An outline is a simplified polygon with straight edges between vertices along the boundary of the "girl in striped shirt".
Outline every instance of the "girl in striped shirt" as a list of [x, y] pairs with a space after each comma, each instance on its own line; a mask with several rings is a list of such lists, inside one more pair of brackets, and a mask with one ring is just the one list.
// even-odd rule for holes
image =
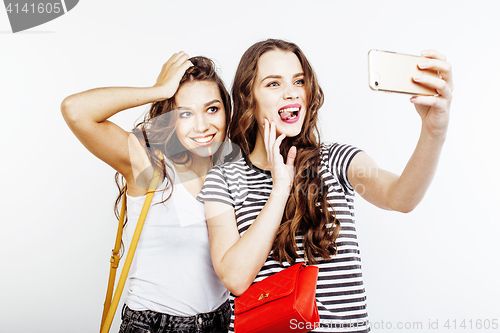
[[312, 67], [299, 47], [292, 43], [270, 39], [253, 45], [243, 55], [236, 73], [232, 90], [234, 113], [229, 129], [230, 139], [241, 147], [243, 156], [239, 161], [218, 165], [210, 171], [198, 199], [205, 202], [212, 260], [215, 270], [228, 290], [235, 296], [241, 295], [252, 284], [307, 258], [309, 263], [319, 267], [316, 298], [321, 324], [310, 328], [316, 332], [369, 332], [369, 326], [354, 219], [353, 199], [355, 191], [368, 201], [383, 209], [407, 212], [413, 210], [423, 197], [433, 177], [447, 130], [452, 92], [451, 68], [442, 55], [432, 50], [421, 53], [428, 59], [420, 67], [440, 72], [441, 78], [415, 77], [413, 80], [437, 90], [437, 96], [420, 96], [410, 98], [422, 120], [422, 129], [419, 142], [404, 171], [400, 176], [379, 168], [367, 154], [350, 145], [321, 143], [317, 127], [318, 112], [323, 103], [323, 93]]

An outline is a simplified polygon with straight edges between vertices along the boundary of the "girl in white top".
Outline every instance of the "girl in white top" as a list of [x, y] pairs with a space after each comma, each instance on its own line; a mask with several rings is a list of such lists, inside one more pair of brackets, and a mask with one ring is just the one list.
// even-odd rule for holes
[[[93, 89], [67, 97], [61, 105], [62, 113], [69, 127], [88, 150], [115, 169], [127, 181], [127, 225], [124, 236], [131, 236], [135, 228], [154, 170], [158, 170], [162, 176], [147, 217], [129, 277], [129, 288], [122, 317], [121, 332], [138, 331], [171, 332], [184, 331], [211, 332], [227, 332], [230, 313], [227, 291], [216, 275], [210, 259], [208, 237], [203, 204], [195, 199], [213, 162], [220, 159], [219, 145], [226, 139], [226, 129], [230, 119], [231, 107], [230, 97], [211, 60], [203, 57], [190, 58], [182, 51], [171, 57], [163, 66], [155, 85], [147, 88], [112, 87]], [[120, 111], [149, 103], [153, 104], [143, 120], [130, 134], [107, 119]], [[125, 186], [119, 186], [122, 194]]]

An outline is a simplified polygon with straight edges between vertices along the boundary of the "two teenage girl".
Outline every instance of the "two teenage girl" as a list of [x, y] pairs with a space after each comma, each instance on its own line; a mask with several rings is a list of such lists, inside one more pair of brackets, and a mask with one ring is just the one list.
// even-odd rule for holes
[[[451, 68], [442, 55], [432, 50], [421, 53], [427, 58], [419, 67], [439, 71], [440, 78], [414, 77], [415, 81], [435, 89], [438, 95], [410, 98], [422, 120], [421, 137], [401, 176], [380, 169], [368, 155], [355, 147], [342, 144], [323, 144], [320, 140], [317, 125], [318, 112], [323, 102], [323, 93], [311, 66], [299, 46], [280, 40], [267, 40], [253, 45], [244, 54], [237, 69], [232, 90], [234, 109], [232, 119], [229, 124], [230, 104], [224, 105], [223, 94], [212, 86], [212, 94], [203, 99], [195, 88], [210, 86], [207, 82], [188, 78], [191, 64], [182, 53], [173, 56], [165, 65], [156, 85], [151, 88], [109, 88], [89, 91], [69, 97], [63, 103], [63, 113], [70, 127], [89, 150], [109, 164], [126, 178], [129, 197], [144, 195], [147, 186], [135, 183], [146, 170], [163, 167], [154, 153], [144, 148], [148, 132], [170, 132], [150, 145], [163, 153], [166, 169], [171, 168], [172, 173], [163, 172], [165, 188], [173, 196], [178, 188], [195, 196], [198, 191], [198, 200], [204, 202], [208, 234], [212, 262], [207, 264], [201, 280], [209, 280], [211, 295], [202, 294], [178, 303], [158, 309], [146, 309], [147, 304], [157, 304], [155, 299], [143, 303], [139, 291], [154, 299], [153, 288], [159, 288], [166, 299], [173, 295], [195, 295], [187, 289], [177, 291], [184, 281], [167, 275], [182, 276], [183, 271], [191, 269], [193, 256], [178, 259], [179, 268], [172, 272], [160, 270], [164, 278], [177, 285], [139, 287], [129, 291], [122, 329], [129, 318], [166, 318], [175, 323], [186, 318], [196, 318], [201, 313], [220, 318], [220, 327], [226, 324], [227, 306], [221, 282], [235, 296], [241, 295], [250, 285], [297, 262], [306, 261], [319, 267], [316, 298], [322, 324], [315, 331], [331, 332], [344, 331], [348, 327], [357, 332], [368, 332], [369, 328], [354, 217], [354, 189], [364, 189], [358, 194], [380, 208], [409, 212], [420, 202], [433, 177], [448, 127], [452, 87]], [[105, 120], [118, 111], [155, 101], [149, 117], [135, 137]], [[226, 127], [231, 141], [241, 147], [243, 157], [236, 161], [217, 165], [209, 171], [213, 144], [224, 140]], [[183, 243], [165, 244], [162, 250], [182, 253], [192, 244], [188, 235]], [[184, 147], [183, 156], [178, 156], [179, 144], [172, 155], [167, 149], [171, 140], [177, 140]], [[139, 270], [141, 259], [138, 247], [137, 281], [151, 273], [152, 267]], [[171, 113], [171, 121], [148, 127], [154, 117], [167, 117]], [[197, 296], [204, 298], [206, 307], [195, 307]], [[167, 222], [171, 217], [163, 210], [157, 217]], [[194, 179], [188, 187], [174, 180]], [[219, 100], [218, 111], [210, 108], [209, 102]], [[190, 122], [191, 130], [182, 131], [183, 122]], [[162, 237], [169, 243], [170, 228]], [[154, 328], [159, 332], [169, 332], [164, 326]], [[108, 142], [113, 137], [122, 138], [114, 143]], [[145, 250], [143, 262], [151, 254]], [[203, 177], [208, 171], [205, 181], [201, 189]], [[221, 280], [214, 278], [213, 269]], [[146, 322], [166, 322], [155, 319]], [[150, 262], [155, 268], [162, 265]], [[148, 241], [141, 238], [140, 245]], [[193, 311], [178, 311], [187, 308]]]

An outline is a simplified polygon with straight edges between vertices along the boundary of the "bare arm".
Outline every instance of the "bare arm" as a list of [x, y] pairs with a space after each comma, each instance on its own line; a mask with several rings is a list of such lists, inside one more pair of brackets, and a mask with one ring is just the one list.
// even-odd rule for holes
[[209, 233], [210, 247], [213, 265], [216, 272], [227, 289], [237, 296], [242, 294], [252, 283], [255, 277], [264, 264], [271, 250], [283, 213], [287, 197], [271, 195], [257, 218], [240, 238], [236, 223], [234, 208], [230, 207], [223, 203], [206, 201], [205, 206]]
[[137, 139], [133, 135], [106, 119], [123, 110], [172, 97], [177, 89], [180, 80], [186, 69], [193, 65], [187, 60], [188, 56], [182, 52], [172, 56], [164, 65], [156, 83], [153, 87], [144, 88], [122, 87], [96, 88], [69, 96], [62, 102], [61, 109], [63, 116], [69, 127], [86, 148], [96, 156], [108, 164], [124, 176], [129, 186], [129, 190], [133, 189], [135, 185], [133, 174], [133, 167], [143, 170], [150, 164], [146, 154], [142, 149]]
[[448, 125], [453, 86], [452, 79], [451, 66], [446, 61], [445, 57], [435, 51], [430, 51], [425, 55], [429, 59], [419, 67], [438, 71], [442, 79], [419, 77], [414, 77], [415, 81], [433, 88], [437, 90], [438, 96], [426, 96], [412, 97], [411, 102], [415, 104], [416, 109], [422, 120], [422, 128], [420, 137], [414, 152], [401, 175], [399, 176], [379, 168], [371, 158], [365, 153], [359, 153], [353, 159], [349, 168], [349, 180], [357, 192], [368, 201], [381, 208], [405, 212], [411, 212], [423, 198], [434, 176], [445, 139]]
[[294, 173], [293, 167], [296, 151], [294, 147], [289, 151], [286, 164], [279, 152], [279, 146], [285, 135], [276, 138], [275, 126], [272, 122], [270, 127], [266, 121], [265, 140], [267, 153], [273, 179], [273, 188], [267, 201], [257, 218], [241, 237], [237, 228], [234, 208], [218, 202], [205, 201], [205, 205], [209, 234], [210, 246], [213, 265], [216, 272], [227, 289], [236, 295], [240, 295], [249, 287], [264, 264], [270, 252], [276, 236], [290, 191]]

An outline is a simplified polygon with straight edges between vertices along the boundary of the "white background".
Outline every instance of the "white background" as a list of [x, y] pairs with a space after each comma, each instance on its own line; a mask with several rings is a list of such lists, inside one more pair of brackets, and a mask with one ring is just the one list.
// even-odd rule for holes
[[[500, 62], [498, 3], [494, 1], [254, 1], [241, 2], [203, 1], [138, 1], [82, 0], [74, 9], [58, 19], [21, 33], [12, 34], [6, 13], [0, 9], [0, 84], [1, 136], [0, 325], [0, 332], [98, 332], [116, 223], [112, 211], [117, 191], [113, 181], [114, 171], [87, 151], [68, 129], [60, 113], [60, 103], [67, 95], [99, 86], [147, 86], [153, 84], [162, 65], [173, 53], [182, 49], [190, 55], [206, 55], [218, 61], [224, 81], [230, 86], [239, 58], [250, 45], [265, 38], [281, 38], [297, 43], [315, 68], [326, 97], [321, 113], [322, 140], [351, 143], [365, 150], [382, 168], [401, 173], [419, 137], [420, 120], [409, 100], [409, 96], [370, 91], [367, 78], [367, 53], [371, 48], [415, 54], [426, 48], [436, 48], [452, 62], [455, 87], [450, 127], [435, 179], [422, 203], [410, 215], [383, 211], [357, 198], [357, 221], [369, 310], [374, 332], [393, 331], [398, 323], [409, 327], [415, 322], [422, 322], [422, 329], [405, 331], [437, 332], [428, 325], [438, 321], [439, 331], [452, 332], [493, 331], [476, 328], [476, 320], [500, 320], [499, 253], [499, 213], [500, 193], [498, 146], [500, 139], [498, 102]], [[115, 116], [111, 119], [128, 131], [147, 108], [141, 107]], [[467, 329], [457, 327], [465, 319]], [[449, 318], [451, 329], [443, 327]]]

